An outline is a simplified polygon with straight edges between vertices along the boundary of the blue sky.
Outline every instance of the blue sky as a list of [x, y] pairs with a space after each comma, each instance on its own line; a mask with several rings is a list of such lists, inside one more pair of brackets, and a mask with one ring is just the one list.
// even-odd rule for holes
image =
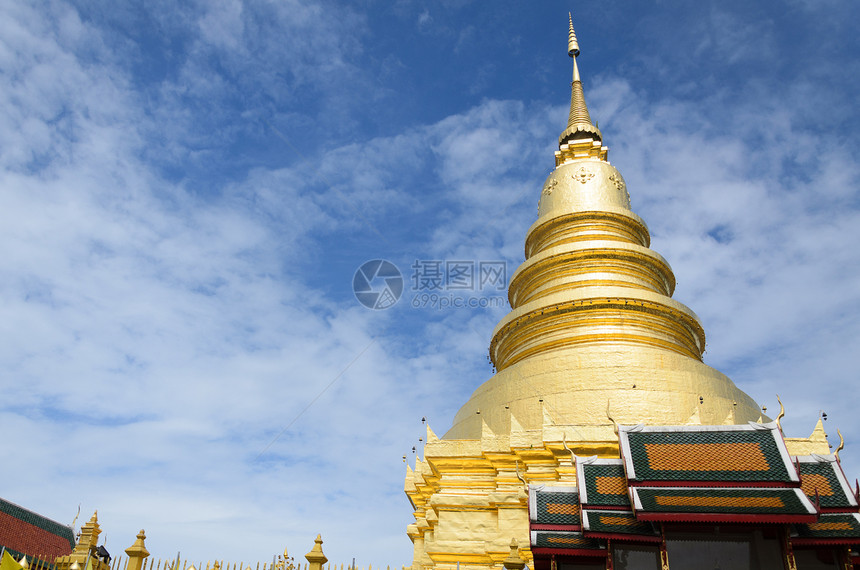
[[[809, 435], [822, 408], [848, 439], [843, 461], [850, 478], [860, 473], [855, 357], [860, 351], [860, 170], [856, 100], [860, 79], [852, 2], [844, 1], [522, 3], [469, 1], [219, 2], [3, 2], [0, 19], [0, 364], [2, 451], [5, 498], [64, 522], [99, 509], [110, 552], [120, 553], [143, 527], [156, 556], [257, 561], [284, 550], [303, 555], [319, 532], [332, 561], [399, 565], [411, 562], [403, 459], [423, 435], [422, 416], [442, 435], [469, 394], [493, 373], [485, 358], [492, 328], [507, 308], [413, 309], [409, 267], [416, 260], [505, 260], [510, 272], [523, 260], [523, 241], [568, 112], [570, 61], [566, 54], [567, 10], [574, 10], [587, 101], [631, 193], [633, 207], [650, 225], [654, 248], [671, 262], [679, 282], [675, 296], [699, 314], [709, 338], [705, 359], [774, 411], [778, 392], [787, 406], [787, 435]], [[408, 283], [403, 299], [385, 312], [366, 310], [352, 296], [352, 275], [363, 262], [381, 257], [399, 265]]]

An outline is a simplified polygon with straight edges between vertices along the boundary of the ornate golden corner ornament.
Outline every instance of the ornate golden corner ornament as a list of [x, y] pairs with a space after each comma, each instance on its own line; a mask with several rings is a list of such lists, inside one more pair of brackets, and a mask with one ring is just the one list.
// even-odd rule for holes
[[526, 491], [528, 491], [528, 485], [526, 481], [522, 476], [520, 473], [519, 467], [519, 463], [518, 459], [515, 463], [516, 476], [523, 484]]
[[568, 451], [570, 453], [571, 457], [571, 462], [574, 467], [576, 467], [576, 456], [574, 452], [569, 448], [566, 442], [566, 433], [567, 432], [563, 433], [563, 441], [562, 439], [564, 449]]
[[610, 401], [608, 400], [607, 402], [606, 415], [608, 419], [612, 422], [613, 426], [614, 433], [617, 435], [619, 434], [619, 426], [615, 419], [611, 416], [610, 409]]
[[842, 435], [840, 430], [837, 427], [837, 435], [838, 433], [840, 439], [840, 443], [836, 450], [835, 449], [834, 455], [837, 461], [839, 461], [839, 453], [844, 447], [844, 439]]
[[780, 411], [775, 421], [777, 426], [780, 431], [782, 431], [781, 424], [781, 420], [785, 415], [785, 410], [783, 405], [777, 393], [776, 397], [778, 402], [780, 406]]

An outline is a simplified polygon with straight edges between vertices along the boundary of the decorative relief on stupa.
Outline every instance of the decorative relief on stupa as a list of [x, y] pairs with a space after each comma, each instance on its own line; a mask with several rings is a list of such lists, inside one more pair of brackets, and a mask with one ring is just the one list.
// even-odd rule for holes
[[543, 190], [543, 194], [549, 196], [552, 192], [554, 187], [558, 185], [558, 180], [554, 179], [552, 179], [547, 182], [544, 186]]
[[622, 177], [619, 173], [614, 173], [609, 176], [609, 180], [614, 184], [619, 191], [624, 191], [629, 203], [630, 197], [629, 193], [626, 188], [626, 184]]
[[585, 167], [581, 165], [581, 167], [571, 174], [571, 178], [575, 181], [579, 181], [583, 185], [596, 175]]

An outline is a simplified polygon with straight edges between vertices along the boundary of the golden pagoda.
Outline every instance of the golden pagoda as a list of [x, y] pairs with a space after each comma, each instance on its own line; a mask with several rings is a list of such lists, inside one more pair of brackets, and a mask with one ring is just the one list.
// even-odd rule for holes
[[[537, 218], [525, 236], [525, 260], [511, 277], [508, 295], [512, 311], [495, 326], [489, 352], [497, 373], [478, 387], [454, 418], [453, 425], [441, 439], [428, 427], [423, 459], [418, 457], [414, 470], [407, 465], [405, 490], [414, 508], [415, 522], [406, 529], [414, 545], [413, 569], [442, 568], [500, 568], [512, 554], [511, 541], [516, 539], [521, 557], [531, 565], [528, 484], [577, 485], [576, 456], [619, 459], [619, 426], [748, 426], [749, 422], [768, 422], [758, 405], [725, 375], [702, 362], [706, 334], [695, 312], [672, 298], [676, 281], [669, 263], [650, 247], [650, 234], [644, 221], [630, 209], [630, 197], [623, 176], [610, 162], [600, 131], [590, 118], [578, 67], [579, 46], [570, 18], [568, 52], [573, 61], [570, 113], [555, 154], [555, 168], [542, 185]], [[784, 439], [790, 454], [830, 454], [821, 421], [809, 438]]]

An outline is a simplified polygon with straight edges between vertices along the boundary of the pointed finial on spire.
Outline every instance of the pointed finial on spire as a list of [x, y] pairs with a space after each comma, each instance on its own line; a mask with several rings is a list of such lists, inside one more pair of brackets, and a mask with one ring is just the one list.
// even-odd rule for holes
[[571, 140], [589, 138], [598, 141], [602, 141], [602, 136], [598, 128], [592, 123], [585, 100], [576, 57], [581, 53], [572, 22], [572, 16], [569, 12], [568, 55], [573, 58], [573, 73], [570, 110], [567, 127], [559, 138], [559, 146]]
[[580, 51], [579, 47], [575, 33], [572, 21], [572, 16], [569, 11], [569, 27], [568, 50], [568, 55], [574, 58], [579, 55]]

